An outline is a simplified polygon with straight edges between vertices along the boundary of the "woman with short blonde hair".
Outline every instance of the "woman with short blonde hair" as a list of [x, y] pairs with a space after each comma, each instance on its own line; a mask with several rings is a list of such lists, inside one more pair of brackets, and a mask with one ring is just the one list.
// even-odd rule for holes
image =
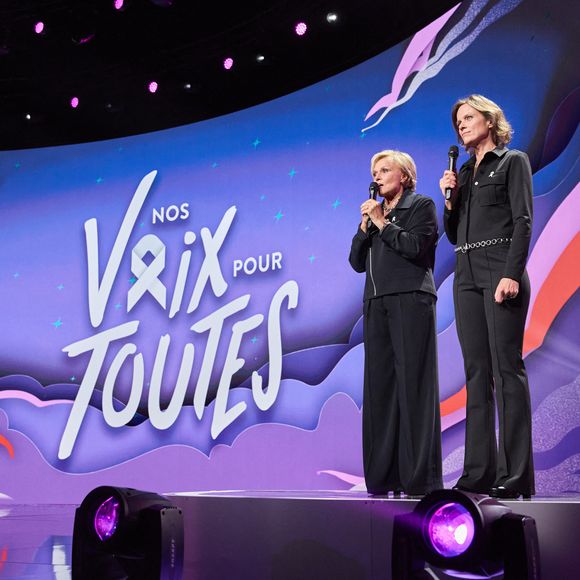
[[351, 244], [350, 263], [355, 271], [367, 274], [363, 300], [363, 329], [365, 353], [363, 408], [363, 457], [365, 481], [369, 494], [405, 493], [412, 496], [421, 495], [442, 487], [441, 440], [437, 361], [435, 311], [436, 293], [433, 272], [437, 239], [437, 218], [433, 199], [414, 193], [417, 180], [416, 166], [410, 154], [393, 150], [383, 150], [372, 156], [371, 175], [383, 200], [369, 199], [360, 206], [361, 222]]

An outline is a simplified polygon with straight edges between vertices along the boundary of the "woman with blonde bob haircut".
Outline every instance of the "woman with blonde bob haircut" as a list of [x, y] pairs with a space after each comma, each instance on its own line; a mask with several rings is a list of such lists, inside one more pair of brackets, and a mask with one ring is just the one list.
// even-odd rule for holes
[[441, 446], [436, 340], [435, 308], [436, 294], [433, 273], [436, 243], [438, 238], [435, 205], [431, 198], [414, 193], [417, 177], [415, 163], [409, 154], [393, 150], [383, 150], [371, 158], [371, 174], [383, 200], [369, 199], [360, 205], [361, 221], [351, 245], [350, 263], [355, 271], [366, 274], [363, 314], [363, 329], [365, 353], [363, 408], [363, 457], [366, 486], [369, 493], [383, 495], [391, 492], [417, 496], [442, 487]]
[[[532, 174], [527, 155], [520, 151], [507, 149], [513, 131], [502, 110], [496, 103], [480, 95], [472, 95], [456, 102], [452, 109], [452, 123], [460, 144], [470, 153], [470, 157], [457, 174], [446, 170], [439, 183], [445, 198], [444, 225], [449, 241], [454, 244], [457, 257], [454, 280], [454, 298], [456, 327], [463, 355], [467, 389], [466, 434], [464, 469], [456, 487], [463, 490], [488, 494], [500, 498], [529, 497], [535, 493], [532, 449], [530, 396], [526, 371], [522, 356], [524, 327], [530, 298], [530, 284], [525, 268], [532, 232]], [[495, 401], [496, 397], [499, 420], [499, 442], [495, 436]]]

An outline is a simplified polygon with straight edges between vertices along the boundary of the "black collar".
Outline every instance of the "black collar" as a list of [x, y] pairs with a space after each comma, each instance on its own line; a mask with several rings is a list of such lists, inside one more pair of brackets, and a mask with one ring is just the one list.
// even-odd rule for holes
[[[509, 149], [505, 146], [496, 146], [493, 150], [486, 152], [482, 161], [489, 155], [492, 154], [499, 158], [506, 154]], [[465, 166], [471, 167], [475, 165], [476, 159], [475, 154], [472, 154], [468, 161], [466, 161]]]

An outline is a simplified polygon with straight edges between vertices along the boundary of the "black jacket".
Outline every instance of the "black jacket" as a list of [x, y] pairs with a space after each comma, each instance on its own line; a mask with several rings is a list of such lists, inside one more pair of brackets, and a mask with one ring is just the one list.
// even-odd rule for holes
[[365, 233], [359, 228], [352, 241], [349, 262], [356, 272], [366, 272], [366, 281], [364, 293], [364, 301], [382, 295], [416, 291], [421, 291], [436, 295], [436, 290], [433, 275], [435, 252], [438, 236], [435, 204], [431, 198], [405, 190], [401, 199], [389, 216], [390, 223], [380, 232], [373, 226], [369, 233]]
[[529, 249], [532, 227], [532, 174], [527, 154], [517, 150], [509, 150], [505, 147], [495, 149], [486, 153], [479, 166], [475, 177], [473, 173], [475, 157], [471, 157], [461, 168], [458, 177], [458, 197], [452, 210], [444, 209], [444, 227], [450, 242], [458, 245], [498, 238], [512, 238], [504, 270], [503, 276], [519, 281], [524, 271]]

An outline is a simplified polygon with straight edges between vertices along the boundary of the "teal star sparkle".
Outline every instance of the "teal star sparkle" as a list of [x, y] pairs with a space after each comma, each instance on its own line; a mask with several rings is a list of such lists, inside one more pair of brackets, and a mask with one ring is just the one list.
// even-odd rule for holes
[[122, 304], [120, 303], [118, 303], [114, 305], [115, 309], [120, 309], [122, 306]]
[[308, 260], [310, 261], [311, 265], [315, 259], [315, 257], [316, 256], [312, 255], [308, 257]]
[[14, 278], [18, 278], [20, 277], [20, 273], [19, 272], [15, 272], [13, 275]]
[[63, 283], [59, 284], [56, 288], [60, 291], [64, 289], [64, 285], [62, 284]]
[[260, 201], [262, 201], [266, 199], [266, 195], [262, 194], [260, 197]]
[[134, 284], [135, 283], [137, 279], [135, 277], [131, 277], [129, 280], [130, 285], [131, 284]]
[[256, 336], [253, 337], [249, 340], [254, 344], [256, 343], [258, 339], [257, 338]]
[[257, 148], [258, 145], [261, 144], [261, 140], [260, 142], [259, 138], [256, 138], [253, 142], [252, 144], [254, 148]]
[[361, 139], [365, 139], [367, 134], [366, 132], [361, 132], [360, 137]]
[[277, 214], [274, 217], [274, 218], [277, 222], [281, 221], [279, 220], [285, 215], [279, 210]]
[[214, 162], [211, 167], [215, 169], [216, 168], [220, 165], [216, 162]]
[[20, 162], [16, 162], [15, 164], [15, 168], [18, 169], [21, 167], [21, 163]]
[[104, 181], [102, 177], [98, 177], [96, 180], [96, 183], [100, 184], [101, 183]]
[[74, 375], [70, 377], [70, 381], [75, 381], [76, 379], [76, 375], [75, 377]]
[[342, 202], [338, 199], [336, 199], [332, 205], [333, 209], [337, 209], [338, 206], [341, 205]]
[[293, 178], [297, 173], [297, 172], [293, 167], [288, 174], [291, 177], [289, 178]]
[[56, 328], [58, 328], [63, 325], [63, 321], [62, 323], [60, 316], [57, 321], [53, 322], [52, 325]]

